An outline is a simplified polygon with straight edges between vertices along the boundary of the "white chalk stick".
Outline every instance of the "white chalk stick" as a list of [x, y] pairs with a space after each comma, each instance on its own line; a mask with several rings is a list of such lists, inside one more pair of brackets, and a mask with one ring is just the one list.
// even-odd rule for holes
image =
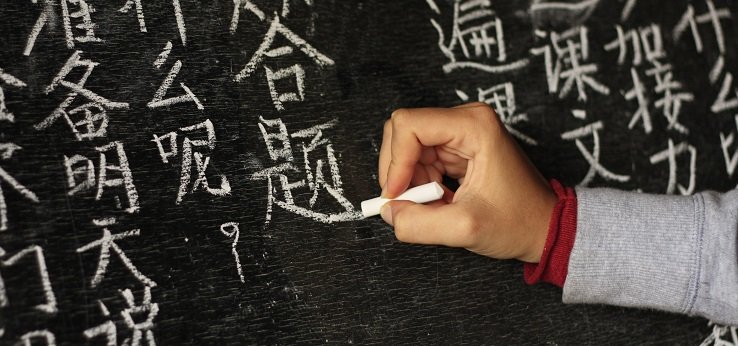
[[399, 196], [393, 199], [389, 199], [378, 197], [364, 201], [361, 204], [362, 213], [365, 218], [378, 215], [382, 206], [386, 203], [393, 200], [406, 200], [418, 203], [426, 203], [438, 200], [442, 198], [444, 191], [440, 184], [436, 182], [432, 182], [409, 189]]

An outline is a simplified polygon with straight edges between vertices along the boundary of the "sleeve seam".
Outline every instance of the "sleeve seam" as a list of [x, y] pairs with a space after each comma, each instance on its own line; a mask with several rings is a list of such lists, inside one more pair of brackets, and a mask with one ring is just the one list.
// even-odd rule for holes
[[704, 224], [705, 223], [704, 206], [704, 197], [700, 194], [693, 195], [694, 215], [695, 237], [696, 243], [695, 248], [696, 254], [694, 258], [693, 270], [691, 275], [684, 307], [683, 312], [688, 315], [691, 315], [695, 307], [697, 298], [699, 294], [701, 273], [702, 267]]

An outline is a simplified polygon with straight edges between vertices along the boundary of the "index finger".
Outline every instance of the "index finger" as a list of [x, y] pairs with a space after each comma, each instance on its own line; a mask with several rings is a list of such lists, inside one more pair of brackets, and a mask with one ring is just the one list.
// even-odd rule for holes
[[471, 144], [475, 142], [473, 132], [474, 122], [469, 120], [475, 118], [479, 112], [476, 107], [484, 107], [487, 111], [480, 113], [485, 113], [486, 117], [490, 117], [491, 108], [484, 104], [472, 104], [457, 108], [430, 108], [400, 109], [394, 112], [390, 120], [392, 128], [390, 156], [383, 193], [384, 198], [394, 198], [407, 189], [413, 176], [415, 165], [419, 162], [423, 147], [430, 147], [442, 145], [452, 149], [460, 155], [468, 159], [475, 154], [477, 145]]

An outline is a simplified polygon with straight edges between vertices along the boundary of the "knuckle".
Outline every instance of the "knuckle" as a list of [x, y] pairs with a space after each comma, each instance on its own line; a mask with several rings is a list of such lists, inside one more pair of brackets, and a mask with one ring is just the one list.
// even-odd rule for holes
[[462, 243], [470, 245], [476, 243], [480, 233], [480, 227], [479, 223], [477, 219], [473, 214], [469, 213], [462, 213], [458, 216], [457, 225], [457, 230], [459, 237], [459, 239]]
[[405, 243], [409, 243], [413, 242], [412, 235], [411, 225], [407, 223], [407, 219], [402, 215], [403, 214], [398, 212], [393, 216], [394, 226], [394, 230], [396, 238], [401, 242]]
[[396, 126], [404, 124], [409, 120], [410, 111], [409, 110], [404, 108], [401, 108], [394, 111], [391, 116], [391, 120], [394, 126]]

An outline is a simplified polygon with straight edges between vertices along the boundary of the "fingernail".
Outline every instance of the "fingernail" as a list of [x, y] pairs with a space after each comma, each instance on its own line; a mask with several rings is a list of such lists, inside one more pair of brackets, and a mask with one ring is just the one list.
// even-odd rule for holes
[[393, 225], [392, 220], [392, 213], [390, 203], [385, 203], [380, 209], [380, 214], [383, 220], [390, 225]]

